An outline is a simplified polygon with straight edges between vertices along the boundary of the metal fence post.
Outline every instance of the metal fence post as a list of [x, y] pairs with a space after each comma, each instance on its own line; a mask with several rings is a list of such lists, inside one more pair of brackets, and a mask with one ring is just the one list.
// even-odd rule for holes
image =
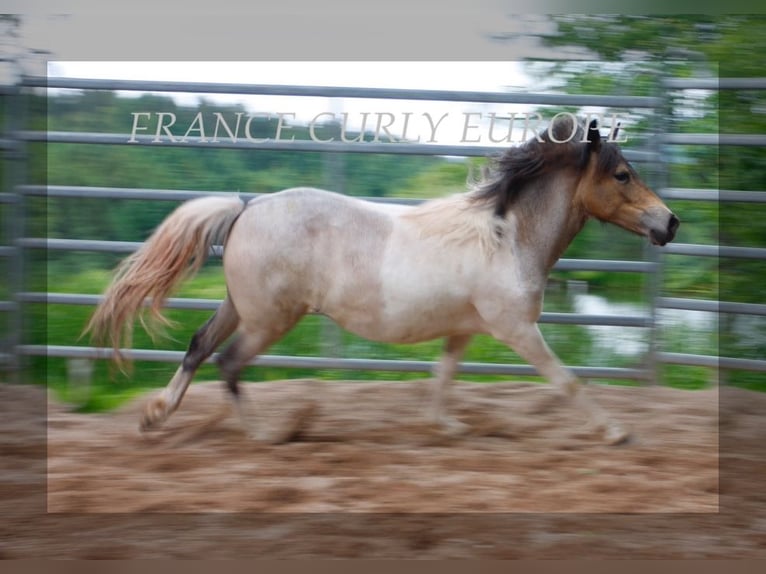
[[[322, 153], [322, 185], [326, 189], [345, 194], [345, 155], [341, 152], [330, 151]], [[343, 341], [343, 335], [339, 326], [327, 317], [322, 316], [320, 333], [321, 341], [320, 347], [323, 357], [340, 357], [344, 356]], [[334, 121], [329, 127], [334, 138], [339, 139], [341, 132], [341, 125]]]
[[[658, 318], [659, 312], [658, 303], [662, 295], [662, 279], [664, 260], [662, 253], [655, 246], [645, 245], [646, 259], [655, 264], [654, 271], [647, 276], [647, 300], [650, 306], [649, 346], [646, 363], [647, 381], [654, 385], [661, 383], [660, 362], [659, 358], [662, 342], [662, 334]], [[668, 186], [667, 156], [663, 153], [665, 146], [663, 142], [663, 136], [671, 131], [668, 120], [672, 111], [672, 97], [662, 89], [666, 75], [661, 72], [654, 89], [660, 92], [657, 96], [662, 99], [660, 104], [655, 110], [654, 127], [652, 141], [652, 149], [657, 155], [656, 168], [653, 175], [652, 185], [657, 194], [664, 200], [663, 192]]]
[[[3, 223], [6, 245], [4, 254], [7, 262], [8, 300], [4, 310], [8, 313], [7, 322], [7, 333], [3, 342], [3, 362], [8, 368], [10, 382], [21, 383], [23, 357], [18, 351], [23, 342], [23, 317], [19, 296], [24, 290], [24, 273], [23, 254], [20, 240], [24, 233], [24, 211], [23, 198], [19, 191], [19, 186], [23, 174], [21, 162], [25, 160], [23, 142], [16, 136], [23, 124], [24, 106], [21, 86], [16, 82], [12, 85], [3, 87], [5, 103], [4, 107], [3, 170], [3, 192], [2, 197], [4, 206]], [[15, 66], [14, 61], [9, 64]]]
[[[657, 247], [646, 244], [645, 249], [645, 259], [654, 264], [653, 271], [648, 274], [646, 287], [650, 316], [649, 339], [647, 358], [645, 368], [647, 382], [657, 385], [661, 380], [659, 354], [661, 350], [662, 340], [662, 334], [658, 319], [658, 302], [662, 294], [664, 255]], [[652, 186], [663, 200], [662, 190], [668, 187], [668, 177], [667, 156], [664, 149], [663, 136], [669, 132], [668, 118], [672, 115], [672, 98], [662, 88], [666, 76], [661, 73], [660, 79], [654, 87], [659, 105], [653, 109], [652, 125], [654, 126], [650, 139], [650, 149], [656, 156], [652, 178]]]

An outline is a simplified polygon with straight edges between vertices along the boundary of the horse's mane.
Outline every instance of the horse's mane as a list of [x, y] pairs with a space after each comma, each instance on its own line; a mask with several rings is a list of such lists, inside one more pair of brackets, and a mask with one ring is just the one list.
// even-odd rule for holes
[[418, 227], [422, 237], [437, 237], [441, 240], [456, 245], [463, 245], [478, 242], [483, 253], [490, 254], [498, 247], [503, 236], [508, 222], [502, 219], [489, 216], [484, 209], [477, 209], [467, 193], [459, 193], [447, 197], [430, 200], [419, 205], [406, 212], [402, 217], [414, 223]]
[[[553, 124], [550, 134], [547, 129], [522, 145], [511, 148], [499, 155], [489, 158], [490, 164], [484, 171], [481, 180], [469, 182], [470, 192], [428, 201], [410, 210], [403, 216], [416, 224], [424, 237], [436, 236], [455, 245], [478, 241], [483, 252], [489, 255], [496, 249], [515, 222], [506, 217], [523, 196], [529, 196], [532, 202], [516, 219], [523, 219], [545, 198], [540, 193], [542, 186], [534, 184], [547, 177], [568, 170], [583, 172], [589, 159], [589, 144], [584, 142], [585, 128], [578, 124], [574, 136], [569, 139], [573, 125], [568, 117]], [[614, 169], [622, 157], [616, 144], [601, 142], [596, 170], [601, 173]]]
[[[589, 157], [587, 142], [583, 142], [585, 131], [584, 125], [578, 124], [573, 137], [570, 118], [564, 118], [553, 125], [550, 131], [546, 129], [520, 146], [512, 147], [501, 154], [489, 158], [489, 166], [484, 169], [480, 179], [472, 183], [471, 197], [477, 203], [492, 206], [494, 215], [504, 217], [531, 183], [539, 180], [554, 172], [559, 172], [564, 169], [584, 170]], [[613, 169], [619, 160], [620, 154], [616, 145], [603, 143], [599, 151], [597, 169], [601, 172]]]

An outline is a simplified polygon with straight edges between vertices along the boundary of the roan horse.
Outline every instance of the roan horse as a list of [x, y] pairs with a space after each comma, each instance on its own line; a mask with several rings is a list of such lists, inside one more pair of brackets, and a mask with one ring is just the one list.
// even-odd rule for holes
[[[218, 311], [194, 334], [182, 363], [167, 386], [146, 405], [141, 422], [142, 431], [157, 426], [176, 410], [198, 367], [236, 330], [236, 337], [218, 357], [218, 364], [247, 429], [254, 430], [243, 410], [238, 378], [246, 363], [288, 332], [306, 313], [322, 313], [356, 335], [377, 341], [406, 343], [446, 337], [445, 351], [437, 367], [431, 415], [447, 432], [463, 432], [466, 425], [446, 414], [446, 397], [460, 358], [473, 334], [485, 333], [508, 345], [589, 415], [589, 421], [611, 445], [625, 440], [629, 433], [595, 404], [573, 373], [565, 368], [545, 343], [537, 326], [548, 272], [589, 218], [611, 222], [662, 246], [673, 239], [680, 221], [641, 180], [614, 143], [602, 140], [595, 121], [586, 127], [573, 125], [571, 119], [559, 121], [531, 141], [506, 151], [468, 192], [411, 207], [376, 204], [318, 189], [296, 188], [261, 196], [246, 203], [236, 196], [215, 196], [191, 200], [178, 207], [140, 248], [123, 262], [87, 328], [98, 339], [110, 338], [118, 361], [120, 343], [130, 344], [134, 319], [140, 315], [146, 297], [151, 297], [150, 315], [161, 320], [160, 308], [174, 287], [199, 269], [215, 241], [225, 241], [223, 264], [228, 292]], [[265, 434], [254, 432], [255, 439], [265, 439]]]

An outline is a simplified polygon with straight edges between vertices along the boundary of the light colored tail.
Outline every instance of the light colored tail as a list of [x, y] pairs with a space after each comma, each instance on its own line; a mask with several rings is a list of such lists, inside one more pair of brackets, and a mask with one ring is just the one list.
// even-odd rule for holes
[[223, 242], [235, 220], [244, 209], [245, 203], [237, 196], [210, 196], [191, 200], [182, 204], [163, 221], [148, 240], [136, 251], [121, 263], [112, 282], [85, 329], [98, 341], [109, 339], [115, 352], [114, 357], [118, 364], [123, 363], [119, 350], [122, 345], [131, 346], [134, 320], [139, 316], [145, 328], [151, 333], [152, 329], [144, 320], [141, 311], [147, 297], [151, 297], [150, 316], [157, 321], [167, 324], [167, 320], [161, 314], [162, 305], [174, 287], [197, 272], [206, 259], [211, 246], [216, 241]]

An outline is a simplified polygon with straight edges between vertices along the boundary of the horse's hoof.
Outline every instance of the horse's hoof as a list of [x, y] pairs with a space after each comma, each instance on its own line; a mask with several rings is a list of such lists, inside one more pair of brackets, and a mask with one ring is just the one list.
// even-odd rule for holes
[[539, 398], [531, 405], [526, 409], [525, 413], [531, 415], [545, 414], [563, 406], [566, 402], [568, 397], [558, 392], [550, 392], [541, 398]]
[[456, 419], [450, 418], [448, 419], [443, 419], [438, 422], [441, 431], [444, 435], [455, 438], [463, 437], [469, 434], [472, 430], [471, 426]]
[[287, 443], [297, 439], [297, 438], [306, 428], [311, 420], [316, 414], [318, 410], [318, 406], [313, 400], [302, 405], [298, 408], [290, 413], [284, 420], [279, 421], [278, 428], [274, 429], [269, 433], [263, 431], [255, 435], [255, 441], [271, 445], [277, 445]]
[[167, 418], [167, 406], [165, 400], [159, 396], [149, 401], [145, 407], [144, 411], [139, 424], [139, 428], [141, 432], [146, 432], [156, 428]]
[[614, 424], [610, 424], [604, 432], [604, 439], [607, 444], [613, 446], [623, 444], [629, 441], [631, 437], [630, 432], [619, 425]]

